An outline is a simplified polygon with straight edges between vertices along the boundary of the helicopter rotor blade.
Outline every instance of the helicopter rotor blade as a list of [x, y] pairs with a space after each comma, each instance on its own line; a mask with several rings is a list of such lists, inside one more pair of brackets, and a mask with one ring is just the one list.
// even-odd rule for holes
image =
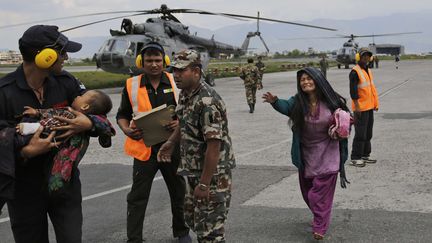
[[61, 20], [72, 19], [76, 18], [85, 17], [96, 16], [113, 14], [128, 13], [133, 13], [148, 14], [148, 11], [143, 11], [145, 10], [139, 11], [134, 11], [136, 10], [132, 11], [113, 11], [105, 12], [93, 13], [76, 15], [61, 17], [48, 19], [25, 22], [14, 24], [8, 25], [4, 25], [0, 26], [0, 29], [4, 29], [6, 28], [22, 26], [31, 24], [48, 22], [52, 21]]
[[[287, 21], [275, 19], [265, 18], [259, 17], [260, 21], [261, 20], [272, 22], [282, 23], [307, 27], [320, 29], [332, 31], [337, 31], [337, 29], [330, 28], [312, 25], [305, 24], [294, 22]], [[241, 18], [252, 19], [258, 19], [258, 17], [252, 16], [235, 14], [223, 13], [218, 13], [227, 16], [237, 17]]]
[[354, 38], [372, 37], [391, 36], [403, 35], [412, 34], [419, 34], [423, 32], [406, 32], [392, 33], [380, 34], [364, 35], [354, 35]]
[[174, 13], [193, 13], [207, 15], [216, 15], [228, 17], [232, 17], [237, 19], [241, 18], [239, 19], [245, 20], [243, 19], [263, 20], [271, 22], [275, 22], [289, 24], [307, 27], [313, 28], [324, 29], [324, 30], [337, 31], [336, 29], [318, 26], [299, 23], [281, 20], [275, 19], [265, 18], [254, 16], [243, 15], [226, 13], [221, 13], [205, 11], [192, 9], [171, 9], [170, 11]]
[[401, 32], [399, 33], [393, 33], [381, 34], [361, 35], [353, 35], [355, 34], [347, 35], [340, 35], [329, 37], [331, 36], [323, 37], [309, 37], [289, 38], [283, 38], [280, 40], [296, 40], [315, 39], [335, 39], [346, 38], [353, 39], [358, 38], [373, 37], [392, 36], [402, 35], [411, 34], [419, 34], [423, 32]]
[[262, 36], [260, 35], [258, 35], [258, 36], [261, 40], [265, 47], [267, 51], [268, 53], [269, 51], [269, 49]]
[[127, 15], [115, 17], [110, 18], [97, 21], [91, 22], [84, 24], [76, 26], [59, 31], [61, 32], [65, 32], [76, 29], [87, 26], [95, 24], [112, 20], [122, 18], [135, 16], [147, 14], [145, 13], [137, 13], [139, 14]]
[[257, 17], [257, 32], [259, 32], [259, 22], [260, 14], [258, 10]]
[[235, 14], [225, 13], [216, 13], [212, 12], [193, 9], [170, 9], [165, 5], [161, 5], [161, 8], [150, 10], [119, 11], [114, 11], [94, 13], [62, 17], [42, 20], [29, 22], [21, 23], [10, 25], [6, 25], [0, 26], [0, 29], [25, 25], [37, 23], [47, 22], [57, 20], [69, 19], [82, 17], [104, 15], [109, 14], [132, 13], [136, 13], [131, 15], [116, 17], [109, 18], [88, 23], [64, 30], [62, 31], [68, 31], [79, 28], [103, 22], [120, 18], [142, 15], [153, 14], [161, 14], [170, 18], [176, 21], [179, 21], [171, 13], [192, 13], [208, 15], [215, 15], [227, 17], [232, 18], [238, 20], [245, 21], [245, 19], [262, 20], [301, 26], [320, 29], [328, 30], [332, 31], [336, 31], [336, 29], [329, 28], [318, 26], [299, 23], [281, 20], [276, 19], [264, 18], [257, 16], [252, 16]]
[[316, 39], [337, 39], [346, 38], [344, 37], [338, 37], [332, 36], [334, 37], [306, 37], [290, 38], [282, 38], [279, 40], [301, 40]]

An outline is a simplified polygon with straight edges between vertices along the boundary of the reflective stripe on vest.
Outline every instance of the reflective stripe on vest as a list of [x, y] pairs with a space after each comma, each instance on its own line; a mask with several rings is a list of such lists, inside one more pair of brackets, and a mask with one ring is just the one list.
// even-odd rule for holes
[[[148, 111], [152, 109], [151, 103], [148, 96], [147, 90], [145, 86], [140, 87], [142, 75], [138, 75], [128, 79], [126, 82], [126, 88], [129, 96], [129, 100], [133, 111], [135, 115], [140, 112]], [[150, 158], [151, 154], [151, 147], [147, 147], [142, 139], [137, 141], [127, 137], [124, 146], [124, 150], [126, 154], [135, 158], [142, 161], [146, 161]], [[177, 102], [178, 97], [178, 93], [175, 92], [178, 91], [172, 76], [165, 72], [170, 81], [171, 86], [174, 92], [174, 96]]]
[[[375, 86], [373, 81], [373, 77], [372, 73], [370, 69], [368, 69], [368, 73], [358, 65], [357, 65], [353, 67], [353, 69], [357, 74], [359, 78], [359, 82], [357, 86], [358, 90], [358, 100], [360, 111], [365, 111], [373, 109], [377, 109], [379, 105], [378, 101], [378, 97]], [[355, 107], [354, 102], [352, 102], [352, 108], [354, 111]]]

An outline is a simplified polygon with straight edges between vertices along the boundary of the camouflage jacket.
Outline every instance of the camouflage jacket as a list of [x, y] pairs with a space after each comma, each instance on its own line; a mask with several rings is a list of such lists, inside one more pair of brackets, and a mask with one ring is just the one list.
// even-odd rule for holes
[[244, 80], [244, 85], [247, 86], [252, 86], [257, 85], [258, 81], [259, 83], [259, 78], [260, 76], [258, 68], [254, 65], [252, 64], [248, 64], [242, 68], [240, 77]]
[[325, 60], [321, 59], [319, 65], [320, 63], [320, 69], [323, 70], [327, 70], [328, 68], [328, 62]]
[[257, 66], [260, 76], [261, 74], [261, 77], [264, 72], [265, 68], [265, 64], [262, 62], [260, 61], [256, 63], [256, 68]]
[[179, 103], [176, 108], [176, 112], [179, 119], [179, 123], [181, 134], [180, 148], [181, 158], [181, 163], [178, 169], [179, 175], [193, 175], [200, 176], [204, 168], [206, 145], [206, 140], [211, 139], [217, 139], [221, 140], [221, 146], [217, 168], [217, 174], [225, 173], [225, 171], [235, 167], [235, 160], [233, 152], [231, 139], [228, 132], [228, 124], [225, 104], [219, 95], [209, 86], [205, 83], [201, 82], [201, 86], [190, 94], [180, 93]]

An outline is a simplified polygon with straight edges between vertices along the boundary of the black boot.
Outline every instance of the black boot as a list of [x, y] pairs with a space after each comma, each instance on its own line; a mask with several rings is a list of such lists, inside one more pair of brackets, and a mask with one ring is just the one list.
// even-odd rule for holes
[[254, 112], [255, 107], [255, 103], [253, 103], [252, 105], [252, 109]]
[[253, 105], [254, 104], [249, 104], [249, 109], [250, 107], [249, 113], [253, 113], [254, 112]]

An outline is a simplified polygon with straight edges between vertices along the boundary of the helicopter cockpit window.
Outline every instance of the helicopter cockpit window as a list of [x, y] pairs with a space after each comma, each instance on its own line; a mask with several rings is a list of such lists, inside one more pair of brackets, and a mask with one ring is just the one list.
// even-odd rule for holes
[[135, 42], [131, 42], [130, 41], [129, 46], [126, 51], [126, 54], [130, 56], [134, 56], [136, 51], [136, 44]]
[[129, 45], [129, 42], [124, 40], [114, 40], [114, 42], [111, 48], [111, 52], [116, 53], [126, 54], [125, 53]]
[[114, 41], [115, 40], [110, 39], [110, 40], [105, 41], [103, 45], [101, 47], [99, 51], [100, 52], [109, 52]]

